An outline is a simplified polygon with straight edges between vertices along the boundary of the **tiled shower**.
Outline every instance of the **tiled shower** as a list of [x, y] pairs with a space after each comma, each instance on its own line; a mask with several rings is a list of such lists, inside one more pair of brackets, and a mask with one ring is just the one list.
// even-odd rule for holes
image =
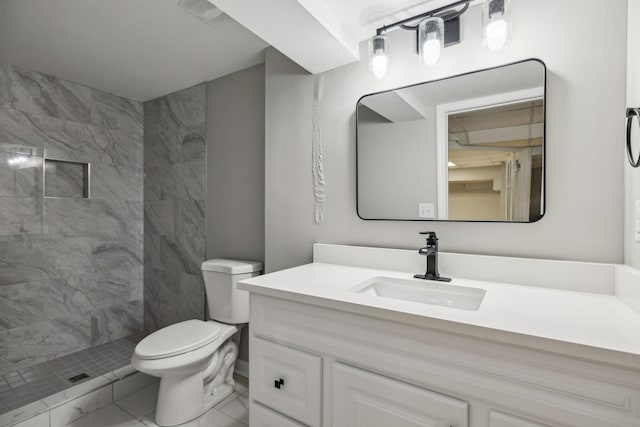
[[[25, 401], [25, 396], [39, 396], [49, 387], [58, 390], [69, 377], [86, 373], [80, 380], [128, 362], [128, 353], [144, 333], [180, 320], [204, 317], [204, 296], [199, 267], [204, 258], [205, 220], [205, 89], [202, 85], [143, 104], [56, 78], [6, 65], [0, 65], [0, 414]], [[66, 368], [49, 377], [45, 370], [61, 362]]]
[[206, 194], [205, 185], [206, 163], [206, 91], [204, 83], [194, 87], [147, 102], [144, 106], [144, 276], [145, 327], [149, 332], [186, 319], [204, 319], [205, 298], [203, 281], [200, 267], [205, 258]]

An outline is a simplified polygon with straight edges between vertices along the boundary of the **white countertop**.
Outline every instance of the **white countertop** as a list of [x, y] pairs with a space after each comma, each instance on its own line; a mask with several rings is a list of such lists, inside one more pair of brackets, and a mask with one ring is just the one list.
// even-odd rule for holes
[[368, 295], [347, 291], [351, 287], [376, 276], [411, 279], [413, 274], [321, 263], [313, 263], [241, 281], [238, 287], [253, 293], [301, 302], [469, 336], [546, 351], [640, 371], [640, 316], [615, 296], [454, 278], [450, 284], [485, 289], [486, 293], [479, 310], [471, 311]]

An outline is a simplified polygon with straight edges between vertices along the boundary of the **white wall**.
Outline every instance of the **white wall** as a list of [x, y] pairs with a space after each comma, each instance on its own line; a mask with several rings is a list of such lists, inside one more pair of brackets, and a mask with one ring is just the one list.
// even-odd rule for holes
[[[414, 35], [405, 31], [392, 32], [391, 77], [383, 81], [369, 80], [364, 45], [360, 45], [364, 61], [328, 72], [322, 107], [324, 151], [327, 192], [325, 220], [321, 225], [314, 225], [311, 171], [311, 109], [313, 97], [313, 77], [271, 48], [266, 53], [266, 169], [265, 254], [268, 271], [272, 271], [311, 261], [311, 243], [319, 242], [407, 248], [417, 248], [423, 242], [417, 231], [431, 229], [438, 232], [442, 251], [608, 262], [621, 262], [623, 258], [623, 172], [620, 166], [620, 142], [625, 137], [621, 119], [625, 105], [626, 31], [626, 4], [622, 1], [608, 2], [606, 8], [597, 0], [513, 0], [513, 43], [496, 54], [481, 48], [480, 7], [472, 7], [462, 18], [462, 44], [447, 49], [442, 62], [433, 69], [420, 68], [414, 53]], [[463, 223], [363, 221], [356, 216], [355, 162], [355, 107], [357, 99], [364, 94], [525, 59], [532, 57], [541, 58], [548, 66], [547, 129], [547, 213], [540, 221], [530, 224], [485, 224]]]
[[435, 126], [435, 108], [430, 108], [430, 119], [395, 122], [366, 120], [359, 120], [358, 131], [359, 140], [358, 153], [360, 160], [358, 167], [359, 197], [358, 213], [363, 218], [381, 218], [414, 219], [418, 218], [418, 203], [432, 203], [437, 213], [436, 135]]
[[[624, 263], [640, 269], [640, 243], [635, 242], [635, 201], [640, 199], [640, 168], [635, 169], [630, 166], [623, 151], [623, 140], [619, 142], [621, 159], [624, 163], [625, 179], [625, 209], [624, 246]], [[640, 0], [628, 0], [628, 36], [627, 77], [627, 107], [640, 107]], [[634, 152], [638, 153], [640, 145], [640, 134], [636, 120], [634, 118], [633, 129]], [[621, 118], [619, 127], [623, 127]]]

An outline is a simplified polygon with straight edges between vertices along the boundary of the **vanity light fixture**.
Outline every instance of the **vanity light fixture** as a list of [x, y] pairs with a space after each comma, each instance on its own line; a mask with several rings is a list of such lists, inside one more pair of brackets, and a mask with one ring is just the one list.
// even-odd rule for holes
[[[417, 52], [421, 61], [428, 66], [432, 66], [438, 63], [443, 54], [443, 48], [460, 43], [460, 16], [467, 11], [472, 0], [459, 0], [444, 6], [381, 27], [376, 30], [376, 35], [369, 40], [369, 71], [372, 78], [381, 79], [387, 75], [389, 66], [389, 38], [384, 34], [397, 28], [416, 32]], [[483, 7], [483, 34], [484, 44], [493, 50], [500, 49], [511, 41], [511, 23], [510, 6], [511, 0], [485, 0]]]
[[484, 45], [491, 50], [499, 50], [511, 41], [511, 0], [487, 0], [483, 5], [483, 35]]
[[377, 35], [370, 39], [369, 44], [369, 66], [370, 76], [377, 79], [383, 78], [388, 73], [388, 59], [387, 54], [389, 46], [389, 37], [381, 34], [382, 35]]
[[420, 22], [418, 28], [418, 43], [419, 55], [422, 62], [429, 66], [433, 66], [440, 60], [444, 46], [444, 37], [445, 27], [444, 20], [439, 17], [435, 16], [424, 19]]

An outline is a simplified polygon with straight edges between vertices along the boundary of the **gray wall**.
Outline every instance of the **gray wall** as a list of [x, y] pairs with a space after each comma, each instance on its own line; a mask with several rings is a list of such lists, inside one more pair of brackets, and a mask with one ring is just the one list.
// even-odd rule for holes
[[[23, 70], [7, 65], [0, 66], [0, 373], [24, 367], [142, 331], [143, 268], [142, 263], [142, 131], [142, 104], [38, 73]], [[91, 163], [91, 198], [43, 198], [42, 157], [31, 157], [32, 167], [17, 170], [7, 162], [15, 155], [7, 153], [7, 145], [31, 146], [46, 157]], [[60, 175], [62, 186], [69, 176]]]
[[207, 258], [222, 258], [243, 259], [264, 261], [264, 123], [265, 119], [264, 64], [207, 83], [207, 233], [206, 248]]
[[[265, 197], [264, 193], [265, 73], [264, 65], [259, 65], [207, 83], [207, 233], [206, 248], [207, 258], [228, 258], [264, 261], [265, 227], [264, 223]], [[248, 362], [248, 334], [243, 332], [240, 344], [239, 358]]]
[[[311, 114], [313, 98], [313, 77], [273, 49], [266, 51], [266, 189], [266, 262], [269, 272], [311, 261], [312, 242], [321, 242], [407, 248], [417, 248], [423, 242], [417, 231], [432, 229], [438, 233], [443, 251], [609, 262], [621, 262], [623, 257], [623, 171], [621, 167], [620, 141], [624, 141], [624, 128], [621, 124], [625, 105], [626, 2], [613, 2], [604, 10], [596, 0], [563, 0], [516, 1], [513, 6], [514, 35], [512, 44], [499, 52], [489, 52], [481, 47], [480, 7], [472, 7], [462, 18], [463, 44], [446, 49], [442, 62], [432, 69], [421, 68], [411, 48], [415, 42], [412, 33], [399, 31], [391, 34], [393, 48], [390, 60], [390, 77], [380, 82], [368, 79], [365, 44], [361, 44], [361, 62], [328, 72], [323, 101], [321, 105], [327, 190], [325, 221], [314, 226], [311, 169]], [[548, 67], [547, 144], [547, 213], [540, 221], [530, 224], [493, 224], [361, 221], [355, 214], [355, 105], [360, 95], [498, 65], [532, 57], [543, 59]], [[598, 27], [601, 37], [593, 38], [593, 27]], [[574, 19], [576, 10], [580, 10], [580, 19]]]
[[204, 288], [201, 272], [201, 264], [205, 258], [205, 176], [206, 148], [205, 144], [206, 118], [205, 84], [197, 86], [144, 103], [144, 309], [144, 328], [150, 331], [184, 320], [196, 318], [204, 319]]

